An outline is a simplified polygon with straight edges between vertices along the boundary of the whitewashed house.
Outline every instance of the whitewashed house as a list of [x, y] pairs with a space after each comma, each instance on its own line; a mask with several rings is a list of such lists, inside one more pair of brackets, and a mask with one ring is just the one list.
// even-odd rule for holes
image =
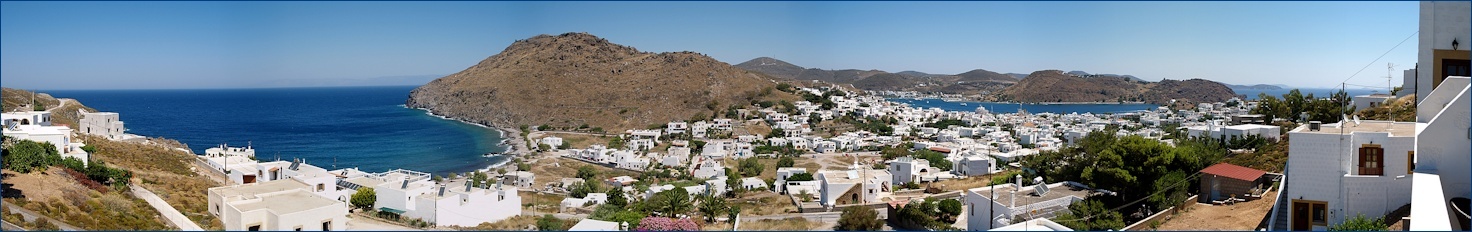
[[233, 231], [255, 231], [270, 230], [283, 231], [294, 230], [298, 231], [307, 230], [325, 231], [346, 229], [348, 207], [346, 202], [331, 199], [311, 193], [309, 184], [294, 180], [288, 180], [209, 188], [207, 192], [208, 196], [209, 212], [221, 220], [224, 230]]
[[887, 170], [873, 170], [862, 167], [853, 167], [847, 171], [820, 171], [815, 177], [821, 184], [819, 196], [821, 205], [831, 207], [841, 205], [869, 203], [878, 201], [881, 195], [887, 195], [891, 190], [892, 178]]
[[114, 112], [86, 112], [80, 109], [78, 109], [81, 118], [79, 121], [79, 132], [85, 134], [101, 136], [110, 139], [122, 139], [125, 131], [124, 122], [119, 120], [119, 114]]
[[1416, 138], [1416, 122], [1358, 121], [1349, 120], [1336, 124], [1319, 125], [1311, 123], [1290, 131], [1289, 158], [1285, 173], [1287, 182], [1281, 194], [1292, 200], [1286, 212], [1309, 212], [1289, 216], [1290, 230], [1320, 230], [1339, 223], [1357, 214], [1374, 215], [1383, 215], [1410, 202], [1410, 190], [1412, 181], [1409, 177]]
[[[1472, 129], [1468, 129], [1469, 121], [1469, 105], [1472, 105], [1472, 95], [1468, 77], [1449, 77], [1427, 95], [1417, 107], [1417, 136], [1414, 153], [1408, 159], [1414, 159], [1411, 196], [1410, 230], [1416, 231], [1433, 230], [1465, 230], [1472, 229], [1464, 225], [1465, 215], [1453, 210], [1467, 205], [1453, 206], [1453, 198], [1466, 198], [1472, 195], [1472, 172], [1472, 160], [1468, 159], [1472, 151]], [[1464, 12], [1469, 8], [1467, 2], [1451, 3]], [[1462, 17], [1462, 31], [1467, 32], [1466, 18]], [[1423, 1], [1422, 8], [1425, 13], [1428, 4]]]
[[1050, 184], [1044, 184], [1035, 182], [1030, 185], [1024, 185], [1013, 183], [970, 189], [966, 191], [963, 200], [967, 227], [967, 231], [987, 231], [1019, 223], [1012, 220], [1024, 216], [1034, 218], [1052, 218], [1060, 211], [1066, 211], [1068, 206], [1075, 202], [1082, 201], [1089, 194], [1087, 190], [1076, 190], [1068, 185], [1075, 185], [1069, 182], [1062, 182]]
[[547, 136], [549, 137], [545, 137], [540, 140], [540, 144], [544, 144], [549, 146], [555, 149], [562, 146], [563, 144], [563, 139], [559, 137], [553, 136]]

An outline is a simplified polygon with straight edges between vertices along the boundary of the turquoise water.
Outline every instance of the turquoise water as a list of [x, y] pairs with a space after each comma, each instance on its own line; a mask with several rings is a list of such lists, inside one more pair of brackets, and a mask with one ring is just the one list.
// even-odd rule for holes
[[130, 134], [175, 139], [187, 144], [196, 153], [223, 143], [233, 146], [253, 145], [260, 160], [304, 158], [311, 164], [330, 169], [336, 168], [357, 167], [364, 171], [377, 172], [400, 168], [440, 174], [472, 171], [503, 162], [506, 156], [482, 157], [485, 153], [505, 151], [499, 144], [503, 139], [497, 130], [428, 115], [426, 111], [402, 107], [413, 86], [393, 87], [364, 87], [184, 90], [68, 90], [42, 91], [60, 98], [72, 98], [101, 111], [118, 112]]

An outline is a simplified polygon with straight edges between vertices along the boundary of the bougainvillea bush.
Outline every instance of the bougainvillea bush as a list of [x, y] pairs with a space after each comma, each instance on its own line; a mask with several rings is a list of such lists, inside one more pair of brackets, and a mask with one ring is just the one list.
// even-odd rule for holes
[[636, 231], [695, 231], [699, 230], [699, 225], [694, 220], [687, 218], [675, 219], [664, 217], [647, 217], [641, 220]]

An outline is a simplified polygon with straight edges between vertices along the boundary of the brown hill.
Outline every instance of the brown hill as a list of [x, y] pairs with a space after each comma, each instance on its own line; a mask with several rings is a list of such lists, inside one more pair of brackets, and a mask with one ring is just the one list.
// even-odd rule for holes
[[1180, 103], [1221, 102], [1236, 96], [1235, 92], [1221, 83], [1200, 79], [1194, 79], [1181, 81], [1173, 80], [1164, 80], [1160, 82], [1139, 82], [1123, 76], [1091, 76], [1087, 77], [1068, 74], [1058, 70], [1036, 71], [1015, 84], [999, 92], [998, 99], [1022, 102], [1112, 102], [1139, 101], [1154, 104], [1167, 104], [1173, 99]]
[[760, 57], [735, 65], [735, 67], [772, 76], [778, 78], [789, 80], [811, 81], [813, 80], [837, 84], [847, 84], [861, 90], [888, 90], [934, 92], [957, 94], [984, 94], [1000, 90], [1017, 82], [1017, 78], [1004, 74], [978, 69], [955, 75], [931, 74], [915, 71], [906, 71], [894, 73], [878, 70], [864, 70], [854, 69], [828, 70], [813, 68], [806, 68], [769, 57]]
[[616, 130], [637, 128], [696, 117], [707, 117], [732, 105], [745, 106], [756, 100], [775, 98], [797, 99], [780, 91], [770, 91], [776, 85], [774, 81], [694, 52], [650, 53], [614, 43], [587, 33], [567, 33], [555, 36], [541, 35], [515, 42], [502, 51], [460, 72], [435, 80], [412, 91], [405, 104], [410, 107], [424, 108], [444, 116], [506, 128], [518, 125], [578, 126], [584, 124]]

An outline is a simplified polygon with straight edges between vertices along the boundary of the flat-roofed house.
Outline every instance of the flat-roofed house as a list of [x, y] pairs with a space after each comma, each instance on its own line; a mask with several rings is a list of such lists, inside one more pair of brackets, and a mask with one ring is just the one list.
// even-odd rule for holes
[[346, 202], [338, 201], [315, 194], [310, 191], [311, 186], [296, 180], [287, 180], [210, 188], [208, 192], [209, 212], [220, 218], [225, 230], [236, 231], [281, 230], [318, 230], [322, 231], [346, 229], [348, 207]]

